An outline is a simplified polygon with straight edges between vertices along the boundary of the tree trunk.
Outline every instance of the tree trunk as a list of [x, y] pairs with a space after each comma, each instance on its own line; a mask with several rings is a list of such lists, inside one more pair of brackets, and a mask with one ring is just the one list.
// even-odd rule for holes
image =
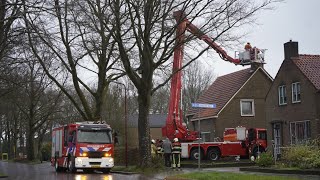
[[14, 117], [14, 125], [13, 130], [14, 128], [13, 135], [13, 158], [16, 158], [17, 156], [17, 145], [18, 133], [19, 133], [17, 129], [18, 125], [17, 119], [18, 118]]
[[39, 134], [37, 148], [37, 153], [38, 151], [37, 156], [37, 157], [41, 157], [41, 156], [40, 152], [41, 154], [41, 149], [43, 140], [44, 134], [43, 135], [39, 129], [39, 133], [38, 131]]
[[27, 147], [27, 157], [29, 161], [34, 160], [34, 134], [31, 124], [33, 124], [29, 122], [27, 134], [27, 142], [26, 147], [27, 145], [26, 149]]
[[6, 125], [7, 124], [6, 130], [7, 128], [6, 132], [7, 142], [7, 148], [8, 158], [11, 159], [11, 137], [10, 128], [10, 124], [8, 119], [6, 119], [7, 121]]
[[[1, 135], [0, 140], [0, 153], [2, 156], [2, 151], [3, 149], [2, 144], [3, 138]], [[3, 134], [2, 129], [2, 122], [3, 118], [1, 116], [0, 118], [0, 134], [2, 135]]]
[[143, 91], [145, 92], [140, 92], [138, 96], [139, 108], [139, 121], [138, 125], [139, 145], [139, 154], [142, 156], [140, 160], [141, 164], [139, 165], [144, 168], [149, 166], [151, 163], [151, 150], [150, 141], [151, 143], [150, 136], [150, 129], [148, 115], [149, 115], [150, 101], [151, 97], [150, 93], [146, 90]]

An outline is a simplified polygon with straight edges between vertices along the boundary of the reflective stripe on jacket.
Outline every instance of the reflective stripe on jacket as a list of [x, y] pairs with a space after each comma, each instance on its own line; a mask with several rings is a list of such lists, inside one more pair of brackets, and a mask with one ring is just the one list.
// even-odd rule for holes
[[177, 142], [174, 142], [172, 145], [172, 153], [179, 154], [181, 153], [181, 143]]
[[157, 148], [157, 153], [159, 154], [163, 153], [163, 148], [159, 146]]

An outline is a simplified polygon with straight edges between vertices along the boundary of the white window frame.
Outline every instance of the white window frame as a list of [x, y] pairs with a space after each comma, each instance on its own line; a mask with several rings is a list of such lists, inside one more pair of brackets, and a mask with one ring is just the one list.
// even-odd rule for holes
[[[301, 89], [300, 82], [295, 82], [293, 83], [292, 84], [292, 103], [297, 103], [301, 102]], [[300, 99], [297, 98], [300, 97]], [[299, 93], [299, 97], [298, 95]]]
[[[255, 116], [254, 100], [255, 99], [241, 99], [240, 102], [240, 108], [241, 116]], [[244, 114], [242, 110], [242, 103], [244, 102], [251, 102], [251, 106], [252, 112], [251, 114]]]
[[[309, 120], [306, 120], [302, 121], [296, 121], [290, 122], [290, 127], [289, 131], [290, 135], [291, 145], [296, 144], [303, 143], [311, 138], [311, 121]], [[298, 130], [297, 124], [303, 125], [303, 137], [302, 139], [298, 139]], [[308, 130], [307, 128], [307, 123], [309, 127], [309, 129]], [[293, 127], [294, 125], [294, 129], [292, 129]], [[309, 130], [309, 133], [308, 131]], [[292, 134], [293, 133], [295, 134]]]
[[[200, 133], [202, 141], [205, 142], [209, 142], [210, 140], [210, 138], [211, 132], [205, 131], [203, 131]], [[206, 135], [209, 135], [209, 139], [206, 139]]]
[[[279, 105], [286, 105], [287, 103], [286, 90], [286, 86], [284, 85], [282, 85], [278, 87], [278, 101]], [[283, 101], [283, 102], [281, 101], [282, 99]]]

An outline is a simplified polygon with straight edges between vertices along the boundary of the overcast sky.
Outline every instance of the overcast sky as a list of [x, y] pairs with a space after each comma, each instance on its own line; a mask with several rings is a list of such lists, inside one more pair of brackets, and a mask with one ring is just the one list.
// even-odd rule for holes
[[[264, 67], [269, 73], [274, 78], [284, 58], [284, 53], [283, 44], [291, 39], [293, 41], [298, 41], [299, 45], [299, 54], [320, 54], [320, 0], [286, 0], [286, 2], [276, 5], [276, 9], [271, 11], [264, 11], [258, 15], [258, 25], [247, 31], [251, 32], [251, 33], [246, 40], [252, 44], [252, 45], [262, 49], [267, 49], [265, 56], [266, 63]], [[208, 63], [214, 67], [214, 72], [219, 76], [233, 72], [247, 67], [236, 66], [228, 62], [225, 62], [221, 60], [216, 60], [212, 63]], [[233, 57], [233, 53], [229, 55]]]

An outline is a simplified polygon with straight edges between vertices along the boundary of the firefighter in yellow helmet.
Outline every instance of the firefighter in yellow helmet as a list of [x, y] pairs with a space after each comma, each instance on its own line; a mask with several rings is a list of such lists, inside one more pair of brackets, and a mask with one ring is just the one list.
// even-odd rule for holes
[[178, 139], [179, 138], [175, 138], [173, 139], [172, 148], [172, 168], [177, 168], [175, 167], [180, 168], [181, 166], [180, 167], [181, 151], [181, 144]]

